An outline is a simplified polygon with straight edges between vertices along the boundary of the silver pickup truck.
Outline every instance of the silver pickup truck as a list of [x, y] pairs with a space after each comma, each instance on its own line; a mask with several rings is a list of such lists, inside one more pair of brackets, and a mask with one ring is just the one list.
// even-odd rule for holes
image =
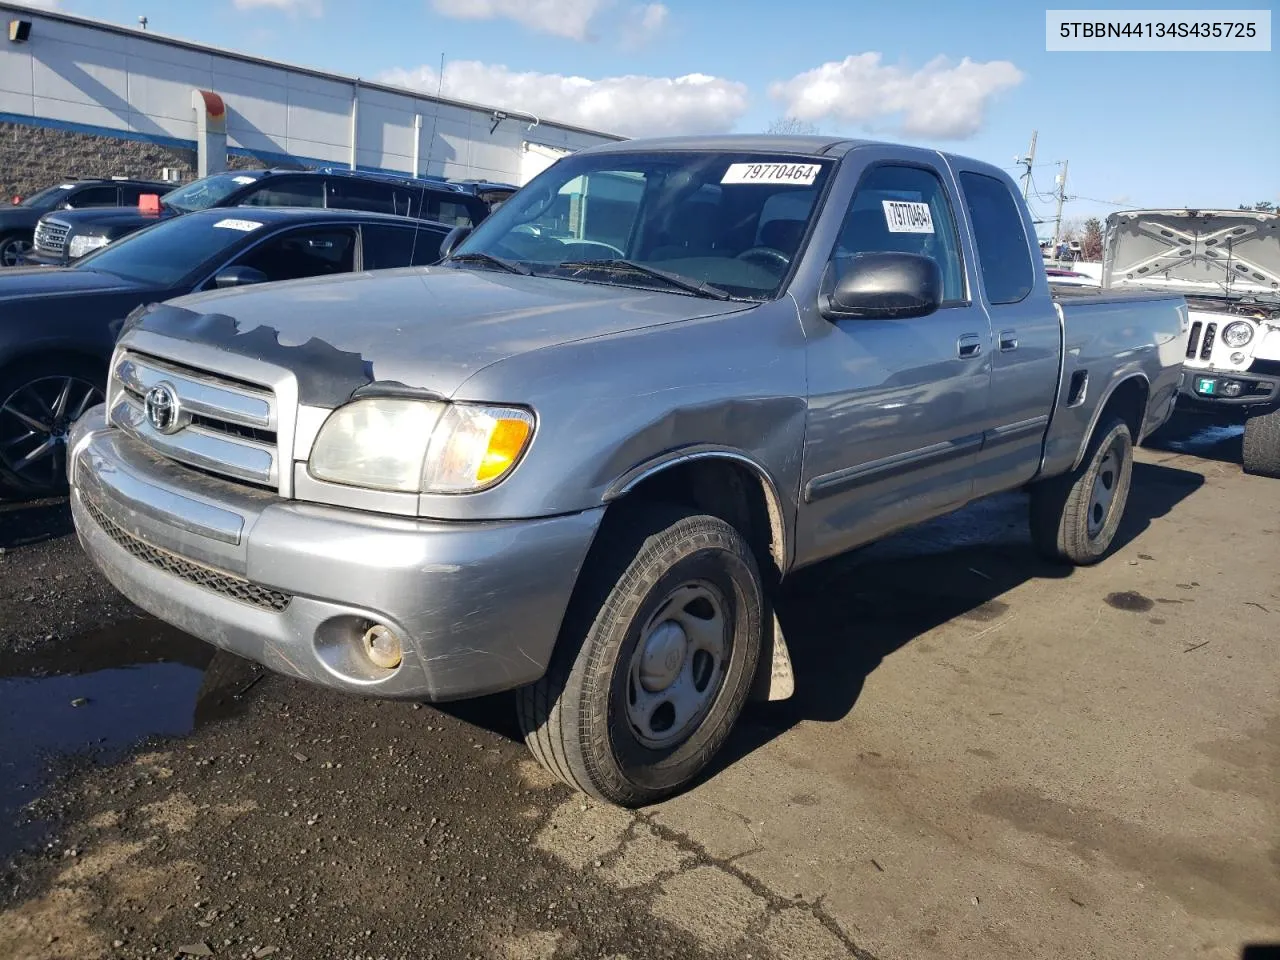
[[788, 697], [794, 681], [773, 602], [784, 576], [995, 492], [1029, 488], [1032, 537], [1041, 552], [1064, 563], [1093, 564], [1109, 551], [1130, 491], [1133, 446], [1171, 415], [1189, 326], [1181, 295], [1051, 296], [1028, 212], [1008, 176], [990, 165], [925, 149], [827, 138], [722, 137], [635, 141], [589, 149], [554, 163], [472, 232], [454, 231], [441, 265], [197, 294], [134, 312], [112, 358], [106, 401], [74, 426], [68, 460], [75, 523], [85, 548], [120, 591], [159, 618], [282, 673], [356, 694], [440, 701], [517, 688], [519, 719], [533, 754], [570, 785], [623, 806], [648, 803], [689, 785], [721, 746], [748, 698]]

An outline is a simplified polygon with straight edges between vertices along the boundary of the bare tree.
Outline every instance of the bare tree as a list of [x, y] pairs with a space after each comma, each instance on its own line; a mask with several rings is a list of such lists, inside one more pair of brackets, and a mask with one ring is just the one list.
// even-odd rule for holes
[[818, 126], [810, 122], [787, 116], [774, 119], [769, 125], [765, 132], [772, 135], [815, 135], [820, 132]]
[[1101, 261], [1103, 251], [1103, 229], [1101, 221], [1096, 217], [1090, 217], [1084, 222], [1082, 241], [1082, 258], [1087, 261]]

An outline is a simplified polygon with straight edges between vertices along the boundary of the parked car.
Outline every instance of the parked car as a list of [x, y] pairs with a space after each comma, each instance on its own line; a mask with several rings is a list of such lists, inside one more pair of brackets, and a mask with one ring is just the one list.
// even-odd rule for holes
[[[205, 211], [157, 223], [66, 268], [26, 267], [0, 273], [0, 495], [29, 496], [55, 492], [65, 484], [65, 448], [68, 425], [81, 413], [102, 400], [111, 348], [127, 314], [139, 305], [197, 291], [314, 276], [323, 276], [436, 262], [449, 226], [382, 215], [343, 211], [259, 207]], [[358, 311], [348, 320], [362, 323]]]
[[1179, 410], [1217, 424], [1244, 425], [1243, 466], [1247, 473], [1280, 478], [1280, 215], [1262, 212], [1166, 210], [1129, 210], [1111, 215], [1107, 222], [1104, 285], [1111, 289], [1162, 289], [1184, 294], [1190, 307], [1190, 331], [1187, 338]]
[[117, 177], [108, 178], [65, 181], [26, 197], [15, 196], [10, 207], [0, 207], [0, 267], [15, 267], [31, 248], [36, 224], [43, 215], [51, 211], [127, 206], [137, 206], [141, 194], [149, 192], [166, 192], [174, 188], [172, 183]]
[[267, 207], [285, 206], [354, 210], [398, 215], [454, 225], [476, 225], [489, 214], [488, 205], [476, 195], [442, 182], [347, 170], [325, 169], [316, 171], [274, 170], [223, 172], [198, 180], [165, 194], [151, 210], [134, 209], [56, 212], [42, 217], [36, 230], [34, 248], [23, 259], [30, 264], [65, 265], [96, 249], [152, 223], [205, 208], [242, 206]]
[[1112, 549], [1130, 491], [1134, 445], [1172, 412], [1188, 323], [1182, 296], [1161, 294], [1052, 298], [1027, 209], [1013, 181], [997, 167], [925, 149], [815, 137], [713, 137], [621, 142], [564, 157], [530, 182], [432, 268], [201, 294], [135, 312], [116, 346], [106, 402], [77, 423], [71, 441], [72, 510], [81, 542], [111, 582], [141, 607], [199, 637], [292, 676], [357, 694], [443, 701], [518, 687], [519, 720], [534, 756], [567, 783], [609, 802], [635, 806], [675, 793], [697, 777], [724, 742], [749, 695], [789, 696], [791, 666], [772, 603], [783, 576], [989, 494], [1028, 488], [1033, 544], [1055, 562], [1096, 564]]

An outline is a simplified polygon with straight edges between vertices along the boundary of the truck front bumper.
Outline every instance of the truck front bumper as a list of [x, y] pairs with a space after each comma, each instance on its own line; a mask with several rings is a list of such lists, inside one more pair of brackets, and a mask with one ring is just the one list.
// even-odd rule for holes
[[[282, 499], [270, 493], [212, 479], [162, 460], [117, 430], [106, 427], [101, 406], [81, 417], [70, 438], [69, 474], [74, 525], [87, 552], [115, 587], [144, 610], [214, 645], [291, 676], [344, 691], [389, 698], [443, 701], [485, 694], [530, 683], [545, 672], [574, 584], [603, 514], [603, 509], [545, 519], [462, 523], [399, 518]], [[401, 642], [401, 663], [389, 669], [375, 665], [362, 641], [371, 626], [384, 626]]]

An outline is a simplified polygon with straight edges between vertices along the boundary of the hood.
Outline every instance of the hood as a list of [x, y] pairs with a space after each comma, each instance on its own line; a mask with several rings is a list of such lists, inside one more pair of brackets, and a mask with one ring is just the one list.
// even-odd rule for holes
[[74, 234], [113, 232], [120, 229], [134, 229], [176, 216], [176, 212], [163, 208], [160, 214], [142, 214], [137, 207], [104, 207], [87, 209], [63, 211], [56, 211], [47, 215], [48, 219], [70, 226]]
[[1164, 289], [1191, 295], [1238, 298], [1247, 297], [1280, 298], [1280, 214], [1244, 211], [1136, 210], [1112, 214], [1107, 221], [1102, 285], [1112, 288], [1131, 286]]
[[479, 369], [507, 357], [569, 342], [696, 318], [739, 312], [755, 304], [548, 278], [438, 267], [380, 271], [190, 295], [152, 308], [130, 319], [125, 331], [140, 330], [221, 347], [229, 351], [285, 366], [297, 374], [302, 402], [334, 407], [348, 399], [354, 390], [375, 381], [422, 389], [449, 397]]
[[77, 268], [36, 267], [17, 267], [0, 271], [0, 304], [26, 299], [135, 291], [139, 289], [139, 284], [108, 273]]

